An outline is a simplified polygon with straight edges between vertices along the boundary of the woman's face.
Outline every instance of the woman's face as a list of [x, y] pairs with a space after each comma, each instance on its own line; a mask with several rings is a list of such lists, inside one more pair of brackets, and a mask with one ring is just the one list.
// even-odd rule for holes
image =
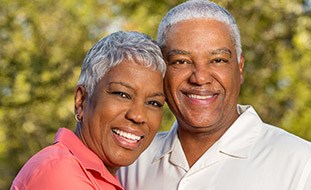
[[99, 81], [95, 87], [94, 92], [90, 98], [84, 97], [82, 107], [77, 107], [77, 98], [79, 93], [83, 94], [84, 88], [82, 87], [76, 89], [76, 108], [81, 109], [82, 121], [81, 139], [87, 147], [91, 149], [103, 161], [107, 168], [111, 173], [115, 173], [120, 166], [125, 166], [131, 164], [147, 147], [151, 142], [160, 125], [162, 117], [162, 109], [165, 99], [163, 89], [163, 81], [161, 73], [132, 62], [125, 61], [114, 67]]

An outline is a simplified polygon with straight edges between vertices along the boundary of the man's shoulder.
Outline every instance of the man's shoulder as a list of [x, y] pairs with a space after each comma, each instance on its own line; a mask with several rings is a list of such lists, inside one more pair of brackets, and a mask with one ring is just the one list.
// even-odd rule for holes
[[[289, 132], [285, 129], [263, 122], [258, 115], [253, 107], [248, 105], [238, 105], [238, 108], [243, 115], [245, 115], [244, 120], [243, 120], [239, 121], [244, 124], [248, 121], [248, 122], [247, 127], [249, 127], [248, 125], [251, 125], [257, 128], [253, 130], [256, 137], [254, 139], [256, 143], [256, 147], [258, 147], [266, 150], [273, 149], [275, 153], [280, 151], [289, 152], [291, 151], [300, 152], [305, 155], [311, 155], [311, 144], [309, 141], [305, 140], [300, 137]], [[249, 119], [251, 115], [253, 119]], [[246, 127], [245, 130], [249, 131]], [[289, 151], [288, 149], [293, 149]], [[246, 118], [249, 120], [245, 120]], [[243, 133], [245, 132], [247, 131], [243, 131]]]
[[281, 128], [273, 126], [268, 124], [264, 124], [264, 128], [265, 130], [261, 138], [259, 139], [260, 143], [264, 144], [272, 149], [277, 149], [277, 150], [286, 152], [291, 153], [292, 151], [296, 153], [297, 154], [299, 154], [311, 157], [311, 144], [309, 141], [305, 140], [300, 137], [293, 134]]

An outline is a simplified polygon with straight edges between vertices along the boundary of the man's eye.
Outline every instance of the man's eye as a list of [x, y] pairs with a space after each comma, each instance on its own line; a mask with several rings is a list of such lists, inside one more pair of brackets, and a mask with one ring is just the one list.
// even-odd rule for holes
[[181, 64], [179, 65], [184, 64], [189, 64], [190, 62], [190, 61], [182, 59], [178, 60], [176, 60], [168, 62], [173, 65]]
[[163, 107], [163, 104], [158, 101], [150, 101], [149, 100], [148, 105], [152, 105], [152, 106], [160, 108]]
[[213, 63], [219, 64], [222, 63], [228, 63], [228, 60], [220, 58], [215, 58], [217, 59], [214, 59], [210, 62]]

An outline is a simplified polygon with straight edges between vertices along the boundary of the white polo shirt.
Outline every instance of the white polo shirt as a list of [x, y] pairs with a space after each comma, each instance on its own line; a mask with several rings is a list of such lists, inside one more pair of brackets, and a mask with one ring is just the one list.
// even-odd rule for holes
[[170, 132], [158, 133], [149, 148], [130, 166], [119, 170], [119, 176], [121, 183], [126, 190], [237, 190], [311, 190], [311, 145], [310, 143], [279, 128], [263, 123], [255, 111], [251, 106], [237, 106], [241, 114], [237, 120], [215, 144], [190, 168], [189, 167], [177, 135], [177, 130], [178, 124], [175, 122]]

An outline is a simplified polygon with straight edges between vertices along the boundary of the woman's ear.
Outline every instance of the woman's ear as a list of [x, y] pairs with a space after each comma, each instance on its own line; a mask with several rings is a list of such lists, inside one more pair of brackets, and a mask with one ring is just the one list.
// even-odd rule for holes
[[88, 94], [84, 86], [79, 85], [75, 88], [74, 99], [75, 111], [76, 119], [81, 121], [83, 117], [83, 111], [86, 104], [87, 99], [88, 95]]

